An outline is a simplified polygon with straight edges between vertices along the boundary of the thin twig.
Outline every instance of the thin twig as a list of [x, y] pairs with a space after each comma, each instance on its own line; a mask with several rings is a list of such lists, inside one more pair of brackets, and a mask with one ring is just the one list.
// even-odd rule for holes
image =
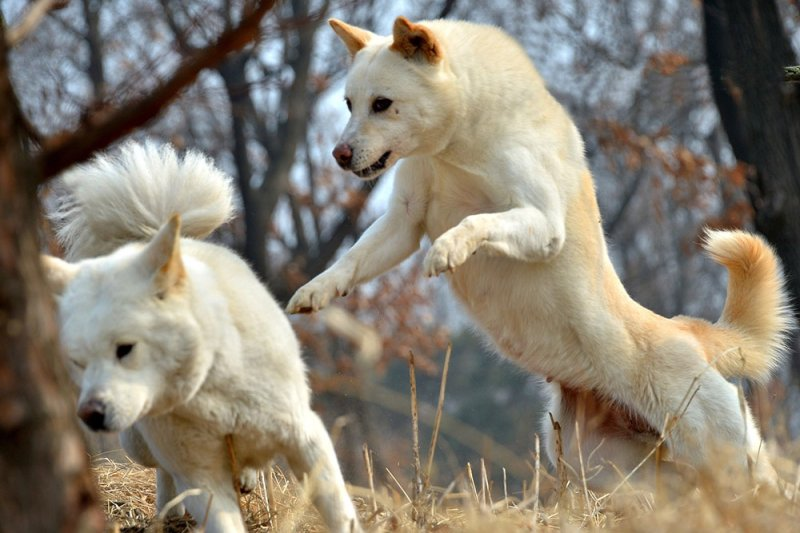
[[164, 521], [171, 510], [176, 506], [180, 504], [188, 497], [202, 495], [204, 491], [198, 488], [192, 488], [184, 491], [173, 498], [168, 502], [164, 506], [159, 512], [157, 517], [159, 521]]
[[210, 516], [210, 512], [213, 501], [214, 495], [213, 493], [210, 493], [209, 496], [205, 512], [203, 519], [201, 523], [201, 531], [205, 531]]
[[421, 519], [422, 513], [419, 512], [418, 507], [420, 503], [423, 491], [423, 487], [421, 473], [421, 465], [419, 447], [419, 423], [417, 397], [417, 388], [416, 383], [414, 354], [410, 350], [409, 355], [409, 372], [411, 399], [412, 429], [412, 453], [414, 473], [413, 488], [413, 509], [412, 514], [415, 522]]
[[744, 443], [746, 448], [745, 453], [748, 469], [749, 482], [752, 486], [754, 478], [754, 458], [751, 458], [748, 448], [748, 416], [747, 405], [741, 381], [737, 382], [737, 392], [740, 410], [744, 424]]
[[237, 494], [237, 498], [241, 491], [241, 481], [239, 475], [240, 472], [238, 463], [233, 444], [233, 434], [228, 434], [224, 436], [229, 459], [229, 464], [231, 469], [233, 486], [236, 494]]
[[413, 505], [413, 501], [397, 479], [393, 474], [388, 468], [384, 468], [392, 480], [397, 486], [408, 501], [408, 503]]
[[507, 473], [505, 467], [502, 468], [503, 480], [503, 485], [504, 499], [506, 510], [510, 509], [509, 508], [508, 488], [507, 483]]
[[424, 483], [425, 488], [430, 487], [430, 479], [437, 441], [441, 423], [446, 386], [450, 360], [452, 349], [452, 343], [449, 342], [445, 355], [440, 386], [439, 395], [433, 430], [429, 450]]
[[663, 497], [662, 476], [663, 445], [663, 444], [656, 446], [655, 457], [655, 497], [656, 503], [661, 502]]
[[451, 494], [453, 490], [460, 481], [460, 478], [464, 475], [460, 471], [454, 480], [452, 480], [448, 486], [438, 499], [437, 506], [443, 506], [445, 498]]
[[562, 436], [560, 423], [553, 418], [552, 413], [549, 413], [555, 436], [555, 448], [557, 460], [557, 469], [558, 477], [560, 482], [558, 492], [558, 501], [562, 500], [567, 491], [568, 477], [566, 470], [566, 462], [564, 458]]
[[65, 0], [36, 0], [23, 17], [21, 22], [10, 28], [6, 35], [6, 47], [12, 48], [23, 40], [37, 28], [49, 11], [64, 8], [69, 2]]
[[370, 451], [367, 443], [364, 443], [362, 449], [364, 459], [366, 468], [368, 474], [369, 486], [372, 497], [373, 508], [373, 512], [377, 513], [378, 509], [376, 496], [374, 484], [374, 478], [373, 463], [371, 457]]
[[470, 461], [466, 466], [467, 478], [475, 498], [476, 505], [480, 508], [480, 500], [478, 494], [477, 488], [475, 483], [472, 469]]
[[278, 509], [275, 497], [275, 482], [273, 465], [271, 461], [267, 469], [267, 483], [268, 497], [275, 507], [275, 511], [270, 516], [269, 522], [271, 527], [278, 531], [280, 530], [278, 522]]
[[226, 434], [225, 439], [226, 445], [229, 456], [232, 477], [232, 481], [238, 509], [243, 521], [245, 516], [245, 512], [242, 508], [242, 504], [240, 496], [241, 494], [241, 488], [240, 470], [234, 447], [233, 436], [232, 434]]
[[582, 455], [580, 432], [578, 420], [576, 418], [575, 423], [575, 437], [579, 461], [581, 478], [585, 499], [586, 509], [590, 519], [594, 520], [594, 512], [592, 508], [589, 496], [584, 463]]
[[266, 475], [264, 471], [260, 471], [258, 476], [260, 488], [264, 498], [267, 515], [267, 521], [274, 529], [274, 525], [272, 523], [273, 515], [271, 507], [271, 500], [270, 498], [266, 480]]
[[493, 508], [494, 504], [491, 495], [488, 472], [486, 468], [485, 461], [483, 457], [481, 459], [481, 477], [482, 491], [483, 495], [482, 499], [484, 507]]
[[533, 530], [535, 531], [537, 527], [539, 511], [540, 481], [540, 438], [538, 433], [533, 437], [535, 438], [534, 455], [534, 492], [533, 499], [534, 497], [533, 510]]

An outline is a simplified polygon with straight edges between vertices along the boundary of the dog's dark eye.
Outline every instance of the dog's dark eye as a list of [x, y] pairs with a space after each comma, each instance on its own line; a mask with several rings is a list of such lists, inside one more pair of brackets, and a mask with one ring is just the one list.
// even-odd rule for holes
[[348, 111], [352, 111], [352, 106], [351, 102], [349, 98], [345, 98], [346, 106], [347, 104]]
[[390, 99], [382, 97], [378, 97], [373, 100], [372, 105], [372, 111], [376, 113], [382, 112], [388, 109], [393, 103]]
[[116, 347], [116, 356], [118, 359], [122, 359], [131, 353], [133, 349], [134, 345], [132, 344], [118, 344]]

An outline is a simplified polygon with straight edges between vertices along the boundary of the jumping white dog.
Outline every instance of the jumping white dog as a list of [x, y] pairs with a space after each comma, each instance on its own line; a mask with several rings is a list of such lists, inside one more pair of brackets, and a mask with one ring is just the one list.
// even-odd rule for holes
[[[208, 493], [185, 497], [185, 507], [199, 522], [204, 519], [211, 498], [206, 527], [209, 532], [244, 532], [232, 470], [231, 450], [242, 471], [238, 473], [247, 489], [255, 486], [255, 469], [264, 468], [275, 454], [283, 454], [299, 478], [308, 473], [313, 500], [331, 530], [339, 532], [360, 531], [353, 504], [348, 496], [330, 439], [319, 417], [310, 409], [310, 393], [298, 343], [286, 316], [243, 260], [224, 247], [200, 240], [231, 217], [233, 190], [230, 178], [215, 168], [210, 159], [192, 151], [179, 158], [170, 146], [128, 143], [116, 155], [102, 155], [62, 176], [68, 202], [54, 215], [59, 224], [58, 235], [73, 263], [45, 256], [48, 278], [58, 297], [62, 343], [74, 381], [80, 388], [78, 415], [94, 431], [120, 431], [124, 449], [138, 462], [157, 469], [157, 501], [159, 510], [178, 494], [195, 487]], [[174, 511], [183, 515], [183, 505]]]
[[[364, 179], [373, 179], [400, 160], [388, 209], [345, 255], [293, 295], [287, 309], [292, 313], [316, 311], [358, 285], [392, 268], [419, 248], [423, 235], [433, 243], [423, 262], [428, 276], [446, 274], [456, 295], [502, 352], [523, 367], [552, 381], [551, 411], [565, 429], [565, 454], [577, 466], [577, 451], [593, 452], [591, 467], [605, 467], [589, 481], [595, 489], [609, 490], [650, 452], [664, 431], [667, 458], [700, 469], [713, 469], [719, 451], [733, 451], [737, 468], [753, 462], [756, 480], [774, 485], [777, 477], [760, 446], [760, 436], [748, 408], [741, 410], [736, 387], [724, 378], [741, 376], [763, 382], [778, 365], [792, 320], [778, 258], [760, 237], [737, 231], [708, 231], [704, 245], [712, 258], [728, 268], [730, 278], [726, 305], [717, 324], [690, 317], [663, 318], [631, 300], [616, 274], [607, 253], [593, 182], [585, 159], [582, 138], [569, 116], [550, 94], [523, 49], [500, 29], [471, 23], [438, 20], [413, 23], [401, 17], [395, 21], [392, 37], [379, 36], [336, 20], [329, 21], [353, 57], [344, 96], [352, 115], [333, 154], [341, 167]], [[548, 419], [544, 423], [551, 460], [556, 458]], [[571, 433], [578, 419], [583, 440], [578, 444]]]

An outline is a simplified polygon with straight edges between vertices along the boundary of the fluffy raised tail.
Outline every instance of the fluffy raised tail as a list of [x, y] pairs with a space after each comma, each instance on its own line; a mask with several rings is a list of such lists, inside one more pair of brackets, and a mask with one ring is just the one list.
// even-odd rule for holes
[[49, 216], [55, 225], [57, 238], [64, 247], [67, 259], [74, 260], [108, 254], [123, 244], [148, 239], [175, 213], [181, 216], [183, 236], [203, 238], [230, 219], [234, 212], [232, 179], [217, 168], [210, 159], [201, 153], [188, 151], [180, 158], [171, 146], [148, 141], [144, 143], [128, 142], [115, 153], [102, 153], [86, 164], [75, 167], [60, 178], [60, 187], [64, 189], [58, 208]]
[[779, 259], [767, 242], [761, 237], [741, 231], [717, 231], [707, 230], [703, 246], [712, 259], [727, 268], [729, 276], [726, 302], [719, 321], [713, 326], [714, 334], [704, 339], [715, 348], [716, 353], [709, 353], [716, 368], [726, 377], [745, 377], [758, 381], [765, 381], [779, 364], [785, 351], [789, 333], [794, 326], [794, 320]]

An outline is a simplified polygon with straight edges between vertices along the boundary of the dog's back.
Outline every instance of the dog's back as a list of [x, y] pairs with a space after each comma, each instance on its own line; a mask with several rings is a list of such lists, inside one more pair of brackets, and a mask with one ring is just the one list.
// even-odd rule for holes
[[65, 248], [66, 258], [71, 261], [108, 254], [123, 244], [150, 239], [173, 214], [181, 215], [183, 236], [198, 238], [205, 237], [232, 217], [234, 192], [231, 178], [217, 169], [211, 160], [199, 152], [187, 151], [181, 159], [169, 144], [159, 145], [152, 142], [142, 143], [128, 142], [115, 154], [100, 154], [87, 164], [78, 166], [63, 175], [59, 183], [63, 189], [58, 208], [49, 216], [56, 227], [58, 240]]

